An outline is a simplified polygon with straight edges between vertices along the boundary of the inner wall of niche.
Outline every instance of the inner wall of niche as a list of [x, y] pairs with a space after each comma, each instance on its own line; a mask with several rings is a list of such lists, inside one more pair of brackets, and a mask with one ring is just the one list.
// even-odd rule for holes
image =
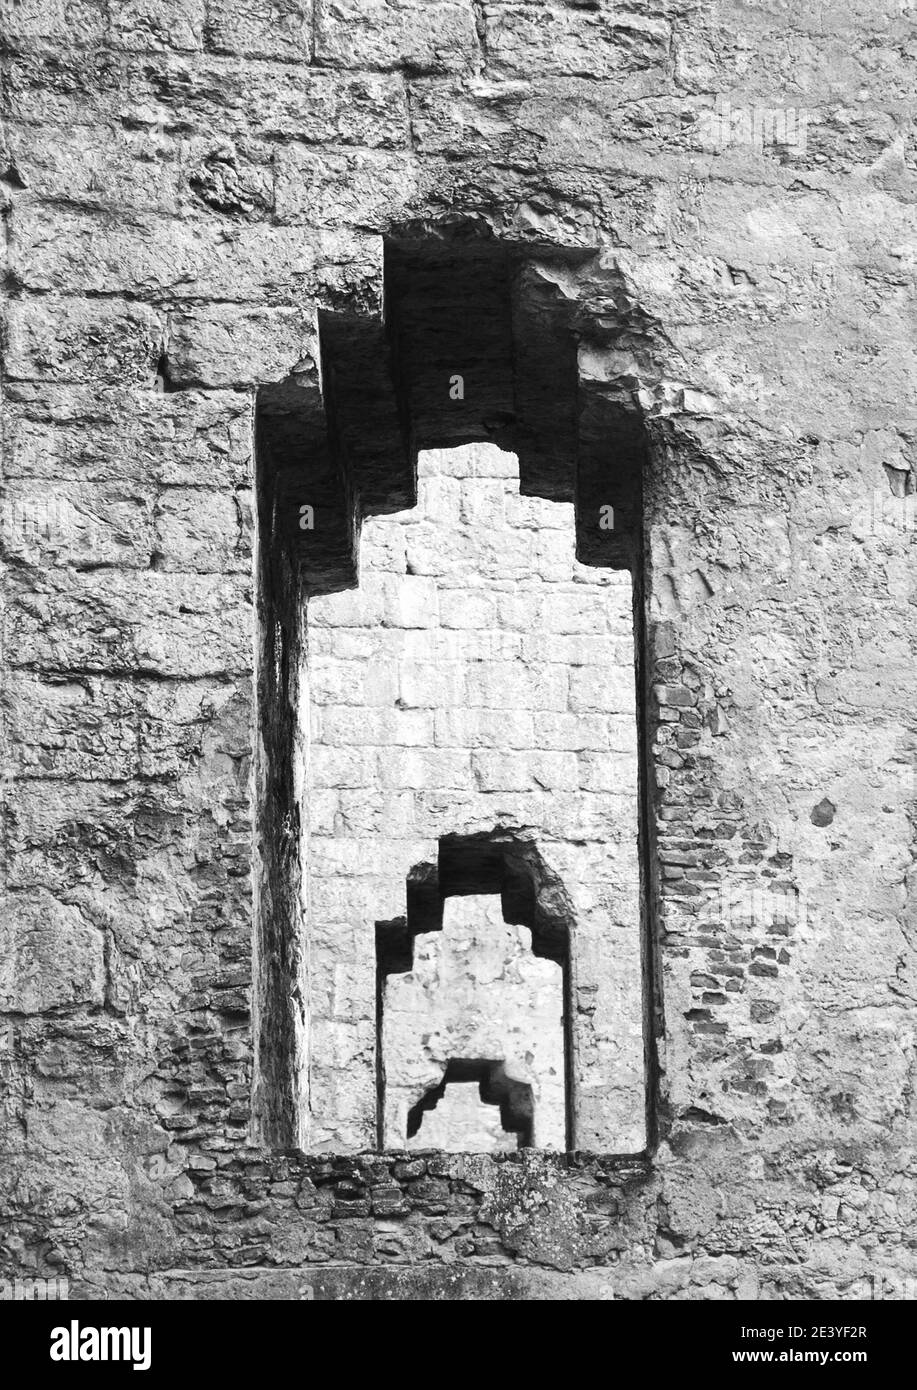
[[[303, 674], [310, 715], [303, 770], [307, 1024], [305, 1146], [309, 1152], [353, 1153], [383, 1147], [499, 1152], [520, 1144], [634, 1154], [645, 1147], [645, 1085], [638, 845], [638, 785], [633, 603], [631, 576], [576, 561], [573, 505], [520, 495], [517, 458], [488, 444], [419, 453], [417, 507], [368, 520], [361, 531], [359, 588], [308, 600]], [[436, 864], [441, 837], [507, 834], [532, 843], [564, 893], [570, 938], [567, 981], [559, 963], [534, 956], [529, 929], [503, 921], [499, 894], [484, 892], [445, 899], [441, 929], [416, 936], [411, 969], [377, 980], [375, 924], [406, 917], [406, 880], [418, 864]]]

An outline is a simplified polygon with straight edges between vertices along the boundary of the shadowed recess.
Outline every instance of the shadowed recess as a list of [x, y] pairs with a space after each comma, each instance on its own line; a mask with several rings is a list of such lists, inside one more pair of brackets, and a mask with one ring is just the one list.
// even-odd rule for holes
[[[296, 1116], [302, 1112], [304, 1038], [301, 816], [292, 769], [303, 735], [297, 724], [297, 690], [305, 649], [304, 611], [309, 598], [357, 587], [360, 528], [365, 517], [409, 509], [415, 504], [418, 451], [484, 441], [518, 455], [521, 494], [575, 504], [576, 555], [585, 564], [640, 572], [645, 441], [641, 415], [628, 396], [598, 381], [580, 382], [578, 362], [582, 335], [589, 330], [606, 347], [627, 331], [626, 315], [611, 292], [599, 323], [585, 324], [570, 280], [591, 263], [589, 251], [504, 243], [474, 220], [402, 226], [384, 244], [384, 299], [382, 315], [353, 306], [319, 314], [317, 361], [258, 391], [256, 402], [260, 658], [258, 694], [263, 755], [259, 767], [258, 1057], [257, 1108], [261, 1130], [278, 1145], [296, 1143]], [[499, 891], [506, 921], [530, 928], [533, 952], [559, 963], [567, 974], [569, 931], [566, 897], [532, 846], [502, 831], [491, 836], [444, 838], [436, 865], [418, 865], [408, 877], [406, 916], [376, 926], [378, 976], [410, 969], [414, 935], [441, 927], [444, 896]]]
[[[493, 832], [467, 835], [452, 834], [440, 838], [437, 864], [423, 863], [411, 869], [406, 884], [406, 916], [376, 923], [376, 1031], [377, 1143], [383, 1148], [386, 1074], [383, 1042], [384, 986], [387, 975], [412, 971], [414, 960], [414, 940], [418, 934], [443, 930], [443, 901], [452, 896], [499, 895], [504, 921], [530, 929], [532, 954], [553, 961], [563, 969], [563, 1017], [568, 1147], [572, 1130], [572, 1063], [569, 954], [573, 909], [561, 882], [545, 863], [536, 844], [498, 826]], [[430, 1108], [427, 1095], [420, 1108]]]
[[507, 1077], [503, 1063], [498, 1061], [454, 1059], [449, 1062], [441, 1082], [429, 1090], [411, 1109], [408, 1116], [407, 1139], [415, 1137], [421, 1129], [425, 1114], [436, 1107], [450, 1084], [477, 1083], [481, 1102], [499, 1107], [501, 1126], [505, 1132], [518, 1134], [518, 1148], [532, 1147], [534, 1128], [534, 1101], [531, 1085]]

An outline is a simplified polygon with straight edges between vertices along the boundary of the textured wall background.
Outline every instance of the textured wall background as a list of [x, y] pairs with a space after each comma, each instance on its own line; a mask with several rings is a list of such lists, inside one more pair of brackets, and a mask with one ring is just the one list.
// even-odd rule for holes
[[[34, 3], [5, 5], [3, 198], [5, 203], [3, 848], [2, 975], [4, 1262], [12, 1272], [68, 1272], [77, 1291], [291, 1296], [308, 1279], [322, 1296], [604, 1297], [862, 1294], [868, 1275], [899, 1291], [914, 1274], [914, 525], [915, 455], [913, 17], [897, 0], [831, 0], [816, 13], [776, 0], [766, 9], [729, 0], [661, 0], [650, 6], [482, 3], [291, 5], [272, 23], [235, 4]], [[255, 387], [312, 364], [317, 306], [379, 306], [382, 234], [398, 220], [474, 213], [517, 246], [581, 248], [583, 261], [553, 275], [559, 295], [580, 308], [580, 382], [629, 395], [643, 413], [650, 447], [646, 571], [659, 910], [652, 923], [665, 1011], [658, 1090], [661, 1142], [651, 1165], [602, 1160], [272, 1156], [250, 1141], [252, 849], [252, 404]], [[755, 143], [753, 113], [794, 107], [808, 112], [805, 141]], [[712, 119], [727, 100], [746, 120]]]

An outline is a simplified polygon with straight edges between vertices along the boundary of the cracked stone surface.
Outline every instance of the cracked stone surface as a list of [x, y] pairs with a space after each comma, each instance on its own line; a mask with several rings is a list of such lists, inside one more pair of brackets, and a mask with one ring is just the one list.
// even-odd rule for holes
[[[45, 0], [5, 8], [0, 186], [5, 228], [0, 693], [0, 1276], [68, 1277], [73, 1298], [912, 1298], [915, 1280], [915, 349], [912, 17], [898, 0], [640, 4], [169, 1], [157, 6]], [[296, 922], [301, 886], [292, 849], [313, 819], [315, 840], [343, 843], [376, 828], [363, 745], [313, 748], [340, 757], [337, 777], [306, 798], [288, 786], [268, 827], [262, 819], [265, 757], [283, 742], [263, 718], [263, 597], [255, 401], [290, 380], [321, 411], [319, 342], [331, 319], [371, 324], [349, 422], [375, 447], [395, 432], [397, 409], [375, 392], [386, 371], [385, 241], [450, 225], [501, 244], [532, 293], [515, 361], [550, 344], [548, 307], [569, 325], [569, 373], [558, 355], [528, 389], [535, 404], [576, 398], [564, 424], [580, 464], [590, 465], [576, 505], [584, 513], [613, 498], [619, 460], [599, 406], [625, 414], [645, 445], [637, 604], [641, 656], [649, 869], [646, 937], [652, 1152], [575, 1154], [372, 1152], [371, 1039], [364, 1015], [378, 890], [363, 903], [345, 886], [361, 927], [341, 996], [355, 999], [353, 1085], [360, 1094], [346, 1154], [306, 1154], [286, 1096], [274, 1142], [265, 1120], [280, 1030], [265, 1003], [269, 983], [282, 996], [295, 1081], [306, 1094], [310, 1048], [305, 959], [271, 955], [257, 929], [266, 917]], [[428, 858], [444, 815], [437, 811], [429, 760], [476, 757], [478, 776], [515, 780], [531, 754], [562, 775], [571, 755], [577, 787], [473, 788], [570, 834], [574, 797], [585, 848], [604, 860], [617, 817], [585, 814], [612, 792], [628, 749], [546, 747], [515, 702], [488, 744], [437, 744], [424, 705], [388, 711], [412, 727], [391, 798], [429, 797], [416, 851]], [[551, 632], [536, 660], [571, 677], [587, 632]], [[411, 853], [398, 862], [385, 912], [400, 914]], [[403, 575], [405, 619], [430, 574]], [[565, 862], [557, 869], [571, 892], [590, 881]], [[339, 842], [325, 827], [346, 812], [354, 827]], [[365, 525], [408, 536], [409, 524], [376, 517]], [[311, 476], [302, 449], [293, 461], [295, 488]], [[487, 512], [495, 479], [466, 501]], [[598, 1065], [596, 1096], [608, 1102], [608, 1070]]]

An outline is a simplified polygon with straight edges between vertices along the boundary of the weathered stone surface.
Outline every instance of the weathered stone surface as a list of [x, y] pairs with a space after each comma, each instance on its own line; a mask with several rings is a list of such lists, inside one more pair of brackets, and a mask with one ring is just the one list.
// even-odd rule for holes
[[468, 71], [476, 66], [479, 54], [479, 40], [472, 8], [452, 0], [437, 0], [432, 4], [411, 0], [398, 0], [394, 6], [375, 0], [335, 0], [331, 4], [323, 5], [316, 29], [316, 59], [320, 63], [343, 68], [362, 68], [405, 69], [410, 72]]
[[8, 307], [7, 328], [7, 372], [12, 379], [76, 383], [98, 381], [150, 387], [155, 379], [155, 368], [164, 340], [165, 318], [147, 305], [113, 301], [54, 297], [38, 302], [13, 301]]
[[[26, 0], [4, 5], [2, 191], [6, 237], [3, 392], [0, 1007], [3, 1060], [1, 1273], [68, 1274], [75, 1297], [400, 1299], [904, 1297], [914, 1281], [914, 896], [915, 410], [912, 24], [898, 0], [835, 0], [818, 8], [721, 0], [632, 4], [302, 2]], [[574, 334], [580, 422], [600, 399], [625, 404], [646, 435], [640, 612], [646, 724], [654, 1145], [649, 1160], [531, 1154], [284, 1154], [257, 1143], [265, 960], [252, 956], [262, 799], [253, 667], [265, 672], [254, 583], [255, 392], [297, 369], [331, 401], [340, 360], [320, 362], [314, 327], [322, 310], [373, 324], [350, 411], [371, 466], [390, 446], [377, 380], [385, 375], [383, 240], [406, 222], [461, 222], [504, 241]], [[311, 749], [311, 795], [292, 787], [268, 827], [283, 858], [300, 808], [312, 831], [310, 910], [321, 924], [358, 923], [339, 982], [341, 1008], [355, 1000], [354, 1075], [373, 1076], [373, 922], [404, 909], [384, 844], [427, 857], [438, 834], [511, 816], [560, 844], [576, 829], [584, 859], [557, 866], [599, 920], [620, 904], [596, 876], [631, 834], [610, 813], [636, 756], [621, 685], [594, 672], [629, 662], [630, 618], [597, 634], [592, 586], [578, 585], [560, 610], [519, 605], [516, 568], [552, 588], [559, 528], [525, 529], [526, 499], [505, 499], [507, 587], [443, 585], [460, 558], [453, 526], [418, 544], [399, 521], [358, 591], [327, 600], [328, 626], [311, 628], [312, 701], [328, 717]], [[590, 425], [598, 491], [577, 497], [578, 511], [609, 501], [620, 461], [608, 430]], [[460, 526], [475, 536], [499, 491], [472, 471], [459, 484]], [[615, 1069], [598, 1054], [589, 1081], [608, 1105]], [[498, 443], [511, 426], [486, 410], [472, 436]], [[404, 647], [396, 680], [379, 657], [392, 633]], [[554, 405], [564, 399], [559, 371], [533, 393]], [[600, 976], [607, 966], [606, 937], [581, 957]], [[476, 286], [456, 272], [453, 303], [472, 305]], [[495, 710], [506, 665], [526, 670]], [[313, 482], [314, 432], [297, 466]], [[302, 885], [288, 872], [287, 908]]]
[[201, 48], [205, 17], [205, 6], [202, 0], [167, 0], [164, 5], [154, 4], [149, 0], [128, 0], [113, 11], [110, 18], [110, 38], [114, 46], [143, 51], [156, 50], [197, 51]]
[[280, 63], [145, 55], [141, 59], [113, 58], [105, 52], [65, 56], [39, 49], [13, 58], [9, 65], [9, 111], [16, 119], [41, 125], [107, 120], [154, 133], [174, 143], [178, 156], [189, 133], [203, 134], [216, 145], [238, 136], [337, 144], [399, 147], [406, 144], [404, 86], [397, 75], [331, 73]]
[[[239, 392], [184, 392], [166, 395], [120, 387], [60, 387], [24, 384], [8, 388], [4, 415], [5, 475], [7, 479], [42, 479], [49, 493], [53, 484], [110, 484], [127, 481], [136, 485], [212, 488], [228, 493], [252, 482], [251, 398]], [[15, 518], [14, 508], [7, 507], [4, 514]]]
[[292, 309], [256, 308], [227, 304], [177, 314], [173, 320], [168, 347], [169, 381], [176, 389], [185, 387], [222, 388], [281, 380], [294, 371], [310, 372], [313, 368], [316, 354], [313, 316]]
[[[309, 1150], [357, 1151], [371, 1143], [376, 1109], [374, 923], [404, 916], [407, 880], [420, 864], [436, 864], [440, 837], [508, 830], [534, 844], [569, 899], [574, 1011], [570, 1037], [576, 1088], [567, 1101], [577, 1148], [636, 1153], [645, 1143], [637, 827], [636, 723], [629, 577], [583, 566], [575, 559], [572, 508], [520, 495], [504, 454], [482, 446], [420, 454], [417, 509], [368, 522], [362, 532], [360, 589], [309, 601], [307, 670], [313, 710], [309, 752], [311, 1025]], [[386, 1143], [405, 1143], [406, 1113], [441, 1076], [435, 1074], [456, 1028], [426, 995], [409, 1007], [397, 975], [385, 989], [400, 1020], [384, 1048], [394, 1088]], [[614, 788], [586, 799], [562, 793], [579, 791], [579, 754], [608, 746], [610, 706], [621, 753]], [[552, 641], [582, 634], [596, 639], [573, 671], [551, 651]], [[506, 1037], [492, 1058], [468, 1037], [454, 1057], [506, 1061]], [[547, 659], [526, 662], [520, 632], [544, 638]], [[340, 783], [384, 787], [382, 797], [340, 797]], [[468, 1001], [468, 1019], [482, 1009], [482, 1034], [487, 1035], [486, 999]], [[437, 945], [425, 941], [416, 965], [432, 967]], [[415, 1011], [427, 1020], [412, 1039], [406, 1017]], [[578, 712], [584, 690], [601, 712]], [[558, 1147], [558, 1124], [552, 1120], [547, 1147]], [[513, 1078], [529, 1081], [517, 1062]], [[545, 532], [557, 543], [544, 549]]]
[[27, 891], [5, 896], [0, 919], [3, 923], [2, 944], [3, 978], [0, 987], [0, 1008], [5, 1012], [29, 1015], [40, 1014], [55, 1007], [79, 1005], [98, 1005], [102, 1002], [104, 985], [103, 942], [102, 932], [75, 907], [56, 902], [44, 893]]
[[[37, 581], [24, 575], [15, 586], [7, 614], [8, 653], [11, 665], [99, 673], [119, 671], [188, 678], [249, 672], [252, 664], [251, 639], [244, 625], [250, 604], [249, 580], [224, 578], [214, 585], [212, 579], [187, 574], [129, 570], [114, 577], [97, 569], [62, 582], [58, 573]], [[227, 571], [244, 562], [244, 557], [233, 562], [230, 548]], [[187, 549], [187, 537], [182, 527], [181, 540]], [[191, 558], [199, 556], [196, 545]]]
[[272, 5], [269, 12], [253, 0], [216, 0], [208, 6], [206, 34], [208, 48], [215, 51], [294, 62], [308, 62], [311, 56], [313, 0], [282, 0]]
[[[525, 1142], [544, 1149], [566, 1149], [565, 1043], [563, 1025], [563, 979], [559, 965], [532, 955], [530, 934], [522, 927], [504, 922], [498, 898], [483, 896], [451, 897], [444, 902], [442, 931], [416, 938], [412, 971], [387, 977], [382, 1004], [382, 1052], [385, 1069], [385, 1131], [387, 1148], [480, 1152], [510, 1150]], [[531, 1134], [506, 1133], [495, 1097], [484, 1097], [479, 1081], [451, 1081], [435, 1107], [423, 1115], [418, 1133], [408, 1136], [408, 1112], [448, 1076], [448, 1063], [454, 1059], [484, 1059], [501, 1065], [503, 1075], [531, 1090]]]

